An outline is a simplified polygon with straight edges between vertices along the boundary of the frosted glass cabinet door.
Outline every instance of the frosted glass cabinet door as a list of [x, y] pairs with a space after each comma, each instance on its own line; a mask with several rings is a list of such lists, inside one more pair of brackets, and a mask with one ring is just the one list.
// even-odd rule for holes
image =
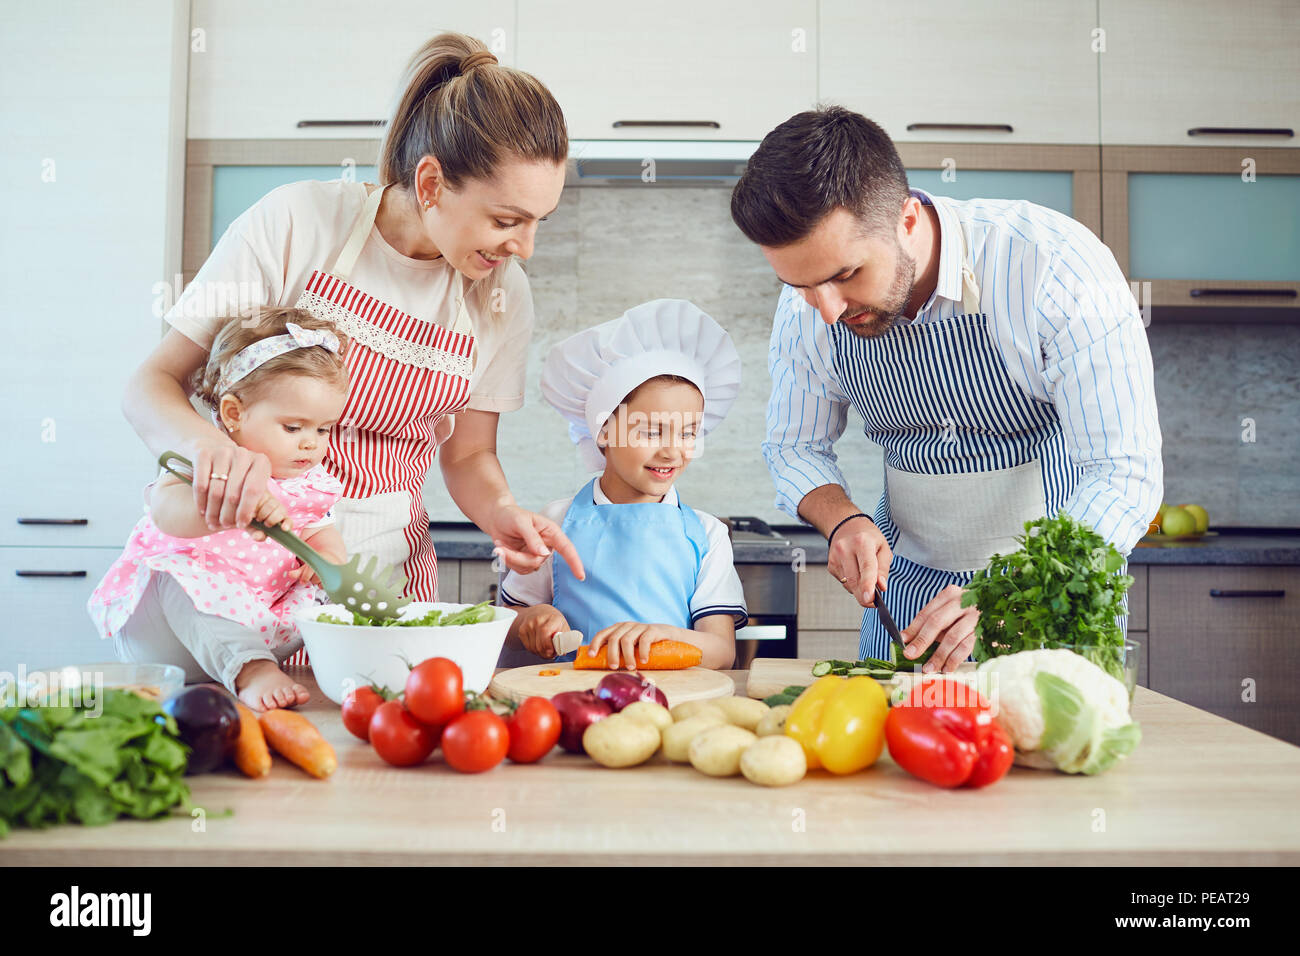
[[648, 4], [602, 0], [518, 0], [518, 66], [545, 82], [564, 110], [572, 139], [691, 140], [759, 140], [778, 124], [814, 104], [817, 94], [817, 0], [749, 0], [745, 4], [672, 0]]
[[[1240, 145], [1300, 147], [1300, 5], [1294, 0], [1255, 0], [1240, 4], [1211, 0], [1099, 0], [1100, 24], [1105, 31], [1106, 51], [1100, 58], [1101, 131], [1103, 144], [1211, 146]], [[1293, 132], [1248, 133], [1244, 130], [1268, 130]]]
[[1141, 280], [1175, 279], [1262, 282], [1300, 282], [1300, 176], [1262, 174], [1253, 182], [1244, 182], [1239, 175], [1207, 174], [1129, 173], [1128, 180], [1130, 275]]
[[[345, 172], [340, 166], [304, 165], [215, 166], [212, 170], [212, 207], [210, 249], [227, 229], [231, 222], [268, 193], [280, 186], [306, 180], [326, 181], [343, 178]], [[362, 165], [349, 168], [346, 174], [358, 182], [377, 182], [377, 168], [372, 165]]]
[[945, 181], [941, 170], [909, 170], [907, 174], [910, 186], [922, 189], [928, 193], [961, 200], [977, 198], [992, 199], [1017, 199], [1026, 200], [1073, 216], [1073, 174], [1068, 172], [1042, 171], [959, 170], [951, 181]]

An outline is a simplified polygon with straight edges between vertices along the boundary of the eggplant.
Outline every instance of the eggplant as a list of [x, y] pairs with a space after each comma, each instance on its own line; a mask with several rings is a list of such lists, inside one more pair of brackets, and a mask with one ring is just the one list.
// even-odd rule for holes
[[613, 708], [609, 702], [596, 697], [592, 691], [571, 691], [557, 694], [551, 698], [551, 702], [559, 713], [561, 720], [561, 733], [559, 741], [563, 749], [571, 753], [585, 754], [581, 739], [587, 727], [613, 713]]
[[667, 708], [667, 697], [654, 684], [637, 674], [620, 672], [607, 674], [594, 689], [596, 698], [609, 702], [615, 712], [619, 712], [631, 703], [642, 700], [658, 703]]
[[197, 686], [180, 692], [163, 703], [163, 710], [176, 721], [182, 742], [191, 748], [186, 775], [210, 772], [219, 767], [233, 752], [240, 730], [240, 717], [234, 702], [224, 693], [210, 686]]

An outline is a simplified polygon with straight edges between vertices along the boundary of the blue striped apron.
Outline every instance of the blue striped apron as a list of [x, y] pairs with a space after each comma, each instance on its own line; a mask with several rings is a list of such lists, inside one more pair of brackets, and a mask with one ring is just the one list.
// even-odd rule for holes
[[[1023, 522], [1057, 512], [1066, 502], [1083, 475], [1070, 455], [1055, 407], [1027, 396], [1008, 374], [991, 332], [987, 315], [979, 310], [979, 293], [963, 235], [963, 312], [949, 319], [902, 324], [875, 338], [860, 338], [838, 321], [831, 328], [833, 368], [845, 393], [863, 418], [865, 436], [885, 450], [886, 486], [873, 517], [894, 553], [884, 602], [901, 628], [946, 586], [967, 584], [993, 553], [1016, 550], [1006, 533], [1023, 533]], [[858, 654], [887, 659], [890, 641], [874, 608], [864, 610]], [[1001, 507], [999, 535], [965, 530]], [[965, 545], [949, 550], [943, 530], [947, 525]]]

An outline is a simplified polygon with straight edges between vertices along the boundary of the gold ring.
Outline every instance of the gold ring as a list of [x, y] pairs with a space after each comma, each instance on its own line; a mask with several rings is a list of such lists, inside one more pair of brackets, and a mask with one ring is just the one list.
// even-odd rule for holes
[[228, 481], [228, 474], [213, 474], [210, 476], [210, 480], [219, 480]]
[[839, 578], [840, 583], [842, 584], [846, 584], [847, 582], [847, 578]]

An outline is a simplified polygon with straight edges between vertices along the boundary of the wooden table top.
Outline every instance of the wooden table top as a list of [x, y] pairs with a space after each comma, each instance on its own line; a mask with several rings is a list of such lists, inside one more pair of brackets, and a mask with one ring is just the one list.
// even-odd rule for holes
[[[62, 826], [42, 831], [16, 831], [0, 842], [0, 865], [92, 865], [350, 864], [829, 864], [1300, 865], [1300, 817], [1294, 810], [1300, 787], [1300, 749], [1140, 687], [1133, 704], [1144, 738], [1135, 754], [1102, 776], [1087, 777], [1015, 768], [998, 784], [978, 791], [947, 791], [909, 776], [884, 755], [874, 767], [847, 778], [816, 771], [794, 786], [768, 790], [738, 778], [716, 779], [656, 757], [641, 767], [613, 770], [558, 750], [536, 765], [505, 764], [480, 775], [461, 775], [444, 765], [439, 754], [420, 768], [391, 768], [343, 728], [338, 711], [302, 672], [314, 698], [302, 709], [335, 746], [341, 766], [329, 780], [317, 781], [277, 756], [270, 777], [252, 781], [233, 771], [190, 777], [194, 803], [205, 809], [206, 819], [122, 820], [103, 827]], [[728, 672], [742, 694], [747, 672]]]

